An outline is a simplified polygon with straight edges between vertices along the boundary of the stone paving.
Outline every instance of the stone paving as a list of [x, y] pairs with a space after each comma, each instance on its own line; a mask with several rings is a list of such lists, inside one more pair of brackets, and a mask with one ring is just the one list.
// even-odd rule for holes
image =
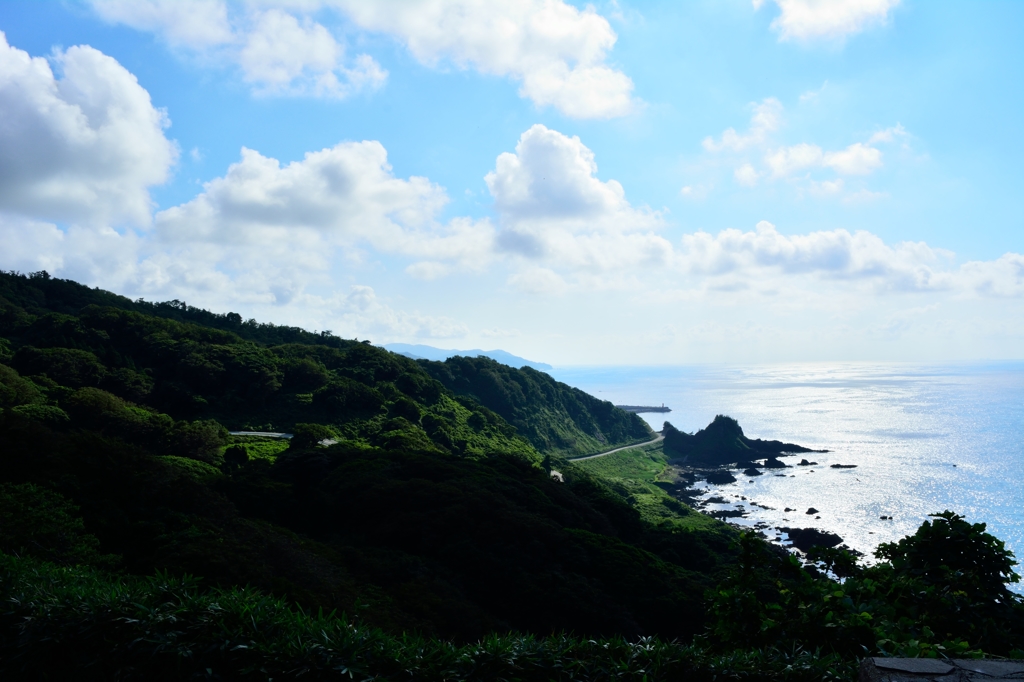
[[860, 666], [859, 682], [905, 682], [920, 681], [965, 682], [969, 680], [1024, 680], [1024, 660], [955, 659], [947, 660], [916, 658], [866, 658]]

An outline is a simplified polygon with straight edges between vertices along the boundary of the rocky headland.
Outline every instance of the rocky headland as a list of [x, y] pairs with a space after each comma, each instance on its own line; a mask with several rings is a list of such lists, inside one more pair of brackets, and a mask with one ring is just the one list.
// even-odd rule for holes
[[[694, 487], [698, 480], [713, 486], [729, 485], [742, 477], [750, 479], [770, 472], [778, 476], [788, 475], [775, 471], [793, 468], [780, 459], [789, 455], [830, 452], [781, 441], [748, 438], [736, 419], [719, 414], [708, 426], [692, 434], [682, 432], [666, 421], [663, 429], [665, 453], [669, 456], [675, 475], [675, 482], [662, 484], [670, 495], [704, 513], [724, 521], [747, 517], [753, 507], [771, 510], [741, 494], [728, 494], [729, 500], [719, 494], [708, 496], [709, 489]], [[798, 528], [758, 522], [752, 528], [774, 541], [788, 540], [792, 548], [805, 552], [816, 546], [833, 547], [841, 545], [843, 541], [839, 535], [811, 527]], [[795, 467], [817, 467], [820, 463], [803, 458]], [[819, 510], [811, 506], [804, 514], [820, 520]], [[843, 470], [857, 465], [833, 464], [828, 468]], [[798, 511], [787, 507], [786, 512]]]
[[816, 452], [827, 452], [827, 450], [816, 450], [798, 445], [774, 440], [751, 439], [745, 436], [737, 420], [724, 415], [718, 415], [709, 425], [693, 434], [682, 432], [666, 421], [663, 429], [665, 451], [670, 457], [690, 466], [721, 467], [732, 465], [740, 465], [744, 468], [755, 466], [754, 460], [764, 459], [763, 468], [782, 468], [787, 466], [778, 459], [781, 455]]

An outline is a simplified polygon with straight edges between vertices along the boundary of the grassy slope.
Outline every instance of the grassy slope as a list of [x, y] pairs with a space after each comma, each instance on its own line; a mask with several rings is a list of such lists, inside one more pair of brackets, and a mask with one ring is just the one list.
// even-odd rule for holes
[[696, 512], [668, 495], [657, 483], [669, 483], [671, 478], [666, 475], [669, 460], [661, 443], [653, 446], [626, 450], [601, 457], [571, 463], [576, 467], [598, 476], [628, 500], [640, 513], [642, 518], [649, 523], [709, 532], [725, 532], [721, 523], [705, 515]]

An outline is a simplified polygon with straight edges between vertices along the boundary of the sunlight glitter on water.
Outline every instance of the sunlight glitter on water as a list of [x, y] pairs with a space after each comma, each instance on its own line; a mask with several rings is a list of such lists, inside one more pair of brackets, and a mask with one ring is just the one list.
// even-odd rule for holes
[[[745, 505], [748, 517], [732, 520], [748, 526], [762, 521], [770, 526], [814, 527], [839, 534], [849, 546], [869, 555], [880, 542], [894, 541], [916, 530], [929, 513], [950, 509], [981, 523], [1024, 559], [1024, 363], [931, 366], [871, 363], [797, 364], [749, 366], [556, 368], [553, 377], [616, 404], [667, 404], [672, 413], [642, 415], [657, 430], [664, 420], [689, 433], [705, 427], [718, 413], [736, 417], [749, 438], [777, 439], [831, 452], [804, 455], [818, 466], [798, 466], [752, 478], [739, 475], [737, 483], [708, 487], [710, 493]], [[856, 469], [831, 469], [831, 464], [856, 464]], [[789, 464], [797, 464], [803, 455], [783, 459]], [[803, 513], [812, 507], [820, 511], [814, 516]], [[752, 502], [772, 508], [751, 507]]]

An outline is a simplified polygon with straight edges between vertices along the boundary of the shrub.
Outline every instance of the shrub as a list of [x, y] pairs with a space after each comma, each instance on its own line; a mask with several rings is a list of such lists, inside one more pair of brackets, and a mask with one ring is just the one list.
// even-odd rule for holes
[[79, 564], [110, 565], [116, 562], [116, 557], [102, 555], [99, 551], [99, 541], [92, 535], [86, 532], [77, 507], [58, 493], [29, 483], [18, 484], [2, 483], [0, 487], [0, 551], [27, 555], [65, 565]]

